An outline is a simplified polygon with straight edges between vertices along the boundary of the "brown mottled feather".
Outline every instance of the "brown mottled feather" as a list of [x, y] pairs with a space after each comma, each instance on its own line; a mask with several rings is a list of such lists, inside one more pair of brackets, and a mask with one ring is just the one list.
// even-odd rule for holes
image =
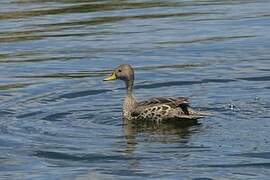
[[170, 104], [176, 106], [174, 107], [178, 107], [181, 104], [189, 104], [189, 99], [185, 97], [171, 98], [173, 97], [154, 97], [156, 98], [152, 98], [146, 101], [139, 102], [138, 105], [143, 106], [151, 105], [156, 104], [154, 105], [159, 104]]
[[188, 109], [189, 105], [189, 101], [188, 98], [182, 97], [175, 98], [167, 97], [155, 97], [157, 98], [152, 98], [146, 101], [139, 102], [138, 101], [137, 106], [133, 111], [131, 115], [133, 116], [137, 116], [143, 112], [145, 110], [152, 107], [158, 107], [162, 105], [167, 105], [174, 109], [177, 108], [181, 108], [184, 113], [184, 114], [188, 115], [189, 113]]

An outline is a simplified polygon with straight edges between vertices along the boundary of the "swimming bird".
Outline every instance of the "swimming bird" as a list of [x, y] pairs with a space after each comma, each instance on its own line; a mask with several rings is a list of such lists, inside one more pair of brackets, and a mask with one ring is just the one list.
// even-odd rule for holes
[[170, 120], [177, 121], [192, 120], [196, 120], [206, 116], [211, 114], [209, 113], [196, 111], [189, 107], [189, 99], [185, 97], [178, 97], [174, 98], [170, 97], [158, 97], [152, 98], [148, 100], [140, 102], [136, 100], [135, 96], [133, 94], [133, 87], [135, 78], [134, 75], [134, 69], [128, 64], [122, 64], [117, 67], [111, 74], [111, 75], [104, 79], [104, 81], [111, 81], [119, 79], [125, 82], [127, 94], [124, 100], [123, 107], [123, 118], [126, 120], [146, 120], [160, 122]]

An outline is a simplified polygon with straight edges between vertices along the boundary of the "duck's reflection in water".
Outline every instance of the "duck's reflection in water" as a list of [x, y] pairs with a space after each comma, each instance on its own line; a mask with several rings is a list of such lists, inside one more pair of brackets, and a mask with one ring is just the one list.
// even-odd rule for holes
[[147, 121], [143, 121], [137, 122], [124, 120], [124, 132], [127, 144], [126, 153], [130, 154], [134, 152], [136, 148], [139, 143], [148, 143], [146, 142], [155, 143], [169, 144], [176, 143], [182, 143], [186, 144], [193, 133], [197, 132], [201, 126], [199, 125], [201, 124], [196, 121], [174, 122], [155, 123]]

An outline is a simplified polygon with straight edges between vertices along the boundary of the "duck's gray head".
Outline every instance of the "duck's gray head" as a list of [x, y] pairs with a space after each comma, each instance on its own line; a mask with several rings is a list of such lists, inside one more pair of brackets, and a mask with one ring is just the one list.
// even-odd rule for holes
[[119, 79], [124, 81], [127, 82], [132, 81], [133, 83], [134, 79], [134, 71], [132, 67], [128, 64], [124, 64], [120, 65], [114, 70], [110, 76], [104, 79], [104, 81], [110, 81]]

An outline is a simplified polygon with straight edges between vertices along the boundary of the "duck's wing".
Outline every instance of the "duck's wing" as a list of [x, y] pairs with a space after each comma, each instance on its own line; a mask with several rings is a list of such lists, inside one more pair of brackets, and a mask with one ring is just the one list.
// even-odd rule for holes
[[148, 100], [144, 101], [138, 103], [138, 106], [146, 106], [150, 105], [165, 104], [171, 104], [176, 106], [177, 107], [182, 104], [184, 104], [188, 105], [189, 103], [189, 99], [185, 97], [179, 97], [175, 98], [169, 97], [154, 97], [156, 98], [152, 98]]
[[139, 102], [138, 101], [137, 106], [134, 110], [133, 108], [132, 114], [133, 116], [137, 116], [138, 115], [147, 109], [157, 106], [156, 107], [163, 105], [166, 105], [171, 107], [172, 108], [181, 108], [184, 113], [188, 115], [189, 113], [188, 109], [189, 105], [189, 99], [185, 97], [179, 97], [175, 98], [167, 97], [154, 97], [156, 98], [152, 98], [146, 101]]

